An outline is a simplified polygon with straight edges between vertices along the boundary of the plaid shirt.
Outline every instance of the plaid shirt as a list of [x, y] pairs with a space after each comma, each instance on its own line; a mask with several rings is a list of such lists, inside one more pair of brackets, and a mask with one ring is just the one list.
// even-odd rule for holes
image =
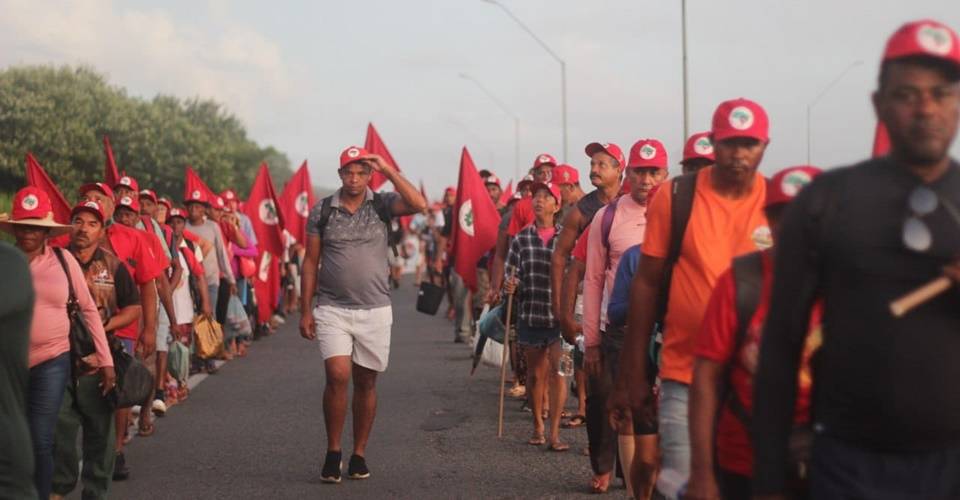
[[545, 246], [539, 235], [535, 224], [531, 224], [519, 232], [511, 243], [507, 259], [508, 268], [505, 276], [509, 279], [510, 269], [515, 268], [520, 283], [517, 292], [519, 300], [519, 318], [525, 325], [547, 328], [557, 327], [557, 323], [552, 314], [551, 287], [550, 275], [551, 267], [551, 259], [557, 237], [560, 233], [560, 227], [556, 226], [556, 233]]

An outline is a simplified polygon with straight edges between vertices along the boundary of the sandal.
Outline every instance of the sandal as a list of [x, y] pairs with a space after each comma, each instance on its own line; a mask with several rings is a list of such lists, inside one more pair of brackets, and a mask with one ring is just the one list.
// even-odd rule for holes
[[601, 494], [606, 493], [609, 488], [610, 479], [611, 473], [607, 473], [599, 476], [595, 476], [591, 479], [590, 486], [591, 492], [595, 494]]
[[586, 421], [585, 416], [581, 415], [575, 415], [565, 422], [560, 425], [564, 428], [576, 428], [585, 425]]
[[140, 428], [136, 434], [140, 437], [147, 437], [152, 436], [155, 432], [155, 426], [152, 422]]
[[546, 442], [545, 436], [542, 434], [535, 434], [528, 440], [527, 444], [537, 446], [545, 444]]
[[557, 441], [550, 444], [547, 449], [553, 452], [565, 452], [569, 450], [570, 446], [565, 443]]

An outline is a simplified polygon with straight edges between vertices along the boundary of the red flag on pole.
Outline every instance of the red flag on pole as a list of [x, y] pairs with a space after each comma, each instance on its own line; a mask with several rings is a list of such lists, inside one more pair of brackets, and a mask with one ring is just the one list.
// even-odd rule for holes
[[464, 147], [462, 152], [456, 202], [453, 210], [454, 230], [453, 252], [454, 258], [454, 268], [471, 290], [475, 291], [477, 282], [476, 273], [476, 262], [496, 244], [500, 215], [492, 201], [467, 149]]
[[199, 200], [197, 193], [198, 190], [205, 202], [213, 204], [218, 195], [211, 190], [194, 170], [190, 166], [186, 166], [185, 173], [185, 183], [184, 200]]
[[[372, 123], [369, 123], [368, 125], [364, 149], [371, 153], [382, 156], [389, 165], [399, 171], [399, 167], [393, 158], [391, 154]], [[378, 191], [383, 184], [388, 180], [379, 172], [374, 171], [372, 175], [369, 187], [374, 191]]]
[[266, 164], [262, 162], [243, 210], [250, 219], [258, 241], [259, 253], [258, 272], [254, 279], [254, 287], [257, 298], [260, 322], [268, 321], [277, 303], [280, 291], [279, 274], [279, 263], [284, 251], [283, 231], [284, 223], [283, 215], [278, 209], [277, 197]]
[[[26, 177], [27, 185], [35, 187], [46, 192], [51, 201], [54, 219], [57, 223], [64, 224], [70, 224], [71, 220], [71, 207], [66, 200], [56, 185], [50, 178], [42, 167], [32, 154], [28, 153], [26, 156]], [[70, 241], [70, 235], [66, 234], [49, 240], [49, 245], [56, 247], [65, 247]]]
[[501, 205], [505, 206], [508, 204], [514, 193], [513, 180], [511, 179], [507, 186], [504, 190], [501, 196], [499, 201]]
[[875, 131], [875, 134], [873, 146], [872, 156], [875, 157], [885, 156], [890, 151], [890, 141], [888, 132], [883, 122], [878, 120]]
[[308, 170], [307, 162], [305, 159], [301, 166], [286, 184], [278, 200], [284, 223], [284, 227], [296, 241], [305, 244], [306, 240], [305, 233], [306, 223], [310, 210], [316, 202]]
[[105, 155], [106, 156], [104, 174], [104, 183], [112, 188], [118, 184], [120, 176], [115, 160], [111, 145], [108, 136], [105, 135], [103, 139]]

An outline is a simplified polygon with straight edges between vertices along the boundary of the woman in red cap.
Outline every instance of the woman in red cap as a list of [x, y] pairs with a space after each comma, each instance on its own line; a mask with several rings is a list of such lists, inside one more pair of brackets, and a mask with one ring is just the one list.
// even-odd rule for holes
[[69, 339], [70, 323], [67, 312], [68, 291], [72, 281], [85, 324], [93, 335], [96, 353], [76, 361], [81, 370], [99, 369], [102, 377], [102, 388], [105, 394], [114, 388], [115, 378], [112, 359], [96, 305], [87, 287], [83, 272], [74, 257], [68, 252], [52, 248], [46, 243], [46, 239], [69, 233], [72, 227], [54, 222], [51, 202], [46, 192], [34, 187], [26, 187], [14, 196], [11, 218], [0, 222], [0, 229], [15, 236], [17, 247], [27, 256], [36, 295], [30, 332], [29, 367], [28, 419], [33, 443], [35, 464], [34, 482], [39, 498], [48, 498], [51, 492], [54, 436], [61, 402], [72, 370]]

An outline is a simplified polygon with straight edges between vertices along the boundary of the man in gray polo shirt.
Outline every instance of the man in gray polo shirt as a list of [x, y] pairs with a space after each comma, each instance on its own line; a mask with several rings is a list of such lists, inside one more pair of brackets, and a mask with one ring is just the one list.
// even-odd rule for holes
[[[353, 378], [354, 451], [349, 463], [348, 476], [354, 479], [364, 479], [370, 476], [365, 460], [365, 449], [374, 420], [376, 405], [375, 384], [377, 373], [386, 369], [389, 352], [392, 317], [387, 261], [388, 233], [384, 219], [426, 211], [426, 202], [418, 190], [378, 155], [370, 154], [361, 147], [351, 146], [341, 153], [339, 175], [343, 185], [336, 193], [316, 204], [311, 210], [307, 224], [307, 247], [303, 265], [300, 334], [308, 340], [317, 339], [325, 362], [326, 382], [323, 398], [323, 409], [328, 441], [327, 453], [321, 476], [322, 482], [339, 483], [341, 478], [342, 456], [341, 437], [345, 423], [349, 380]], [[373, 171], [381, 172], [396, 187], [397, 193], [374, 194], [368, 186]], [[317, 295], [317, 306], [313, 309], [313, 297]], [[318, 279], [316, 271], [318, 264], [322, 264]]]

